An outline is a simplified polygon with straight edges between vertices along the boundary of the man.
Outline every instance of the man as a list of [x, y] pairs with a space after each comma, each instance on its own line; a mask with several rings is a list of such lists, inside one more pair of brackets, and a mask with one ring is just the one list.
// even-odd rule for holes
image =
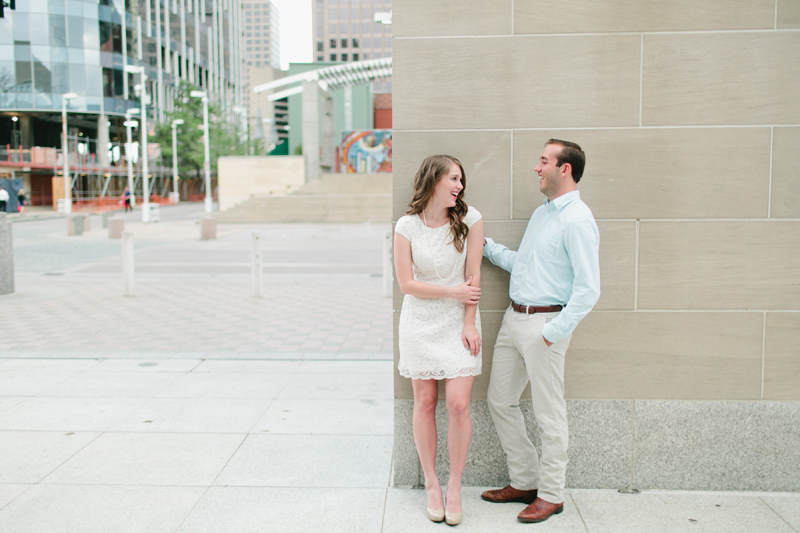
[[10, 197], [9, 196], [8, 192], [4, 188], [0, 187], [0, 212], [6, 212], [7, 203]]
[[[487, 238], [483, 253], [491, 262], [511, 273], [509, 292], [513, 303], [506, 312], [495, 345], [488, 395], [488, 406], [508, 461], [510, 485], [502, 489], [485, 491], [481, 498], [493, 502], [522, 502], [531, 504], [517, 516], [521, 522], [540, 522], [563, 511], [568, 439], [566, 404], [564, 398], [564, 362], [571, 335], [580, 320], [590, 312], [600, 296], [599, 261], [599, 233], [591, 211], [581, 199], [576, 186], [583, 174], [586, 156], [579, 145], [551, 138], [546, 144], [534, 171], [539, 175], [540, 190], [547, 198], [531, 217], [518, 251], [513, 251]], [[520, 397], [529, 380], [531, 384], [534, 415], [542, 431], [540, 460], [528, 435], [519, 405]]]

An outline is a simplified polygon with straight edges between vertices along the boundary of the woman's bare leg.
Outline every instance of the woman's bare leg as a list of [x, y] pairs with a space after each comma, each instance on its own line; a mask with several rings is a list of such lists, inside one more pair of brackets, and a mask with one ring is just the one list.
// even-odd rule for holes
[[450, 474], [446, 494], [446, 509], [451, 512], [461, 512], [461, 480], [471, 439], [472, 427], [469, 409], [470, 399], [474, 376], [447, 379], [445, 383], [446, 404], [448, 413], [448, 447]]
[[435, 416], [435, 412], [438, 401], [438, 380], [411, 380], [414, 394], [413, 429], [414, 439], [425, 478], [425, 486], [427, 490], [427, 506], [433, 510], [443, 509], [441, 489], [436, 473], [435, 466], [437, 447], [437, 436]]

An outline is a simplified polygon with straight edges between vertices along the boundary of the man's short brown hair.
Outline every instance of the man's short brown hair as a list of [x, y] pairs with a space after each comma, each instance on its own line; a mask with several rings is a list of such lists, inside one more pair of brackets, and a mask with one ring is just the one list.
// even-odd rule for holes
[[572, 176], [576, 184], [579, 182], [583, 174], [585, 166], [585, 154], [579, 145], [572, 142], [550, 138], [545, 145], [558, 145], [562, 146], [562, 150], [558, 156], [556, 166], [560, 167], [565, 163], [569, 163], [572, 169]]

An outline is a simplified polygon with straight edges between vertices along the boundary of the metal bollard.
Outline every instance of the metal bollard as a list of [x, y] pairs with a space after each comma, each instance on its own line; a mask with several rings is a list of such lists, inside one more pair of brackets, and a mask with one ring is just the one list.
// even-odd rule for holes
[[254, 230], [251, 237], [252, 253], [251, 252], [252, 262], [252, 280], [254, 295], [254, 297], [258, 298], [262, 297], [263, 260], [261, 247], [262, 233]]
[[392, 232], [387, 232], [384, 237], [383, 250], [383, 297], [392, 297], [392, 288], [393, 276], [392, 269], [393, 249]]
[[134, 247], [133, 232], [127, 231], [122, 233], [122, 237], [123, 251], [122, 255], [123, 265], [123, 271], [125, 290], [125, 296], [128, 297], [134, 296]]

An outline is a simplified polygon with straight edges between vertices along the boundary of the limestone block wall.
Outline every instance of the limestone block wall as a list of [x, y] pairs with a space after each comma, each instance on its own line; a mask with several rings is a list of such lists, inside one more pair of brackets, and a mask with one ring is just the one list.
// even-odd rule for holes
[[220, 212], [248, 199], [253, 195], [258, 196], [272, 195], [279, 196], [295, 190], [304, 184], [305, 166], [303, 156], [227, 156], [219, 158], [218, 165], [218, 188]]
[[[531, 212], [544, 201], [533, 169], [546, 139], [553, 137], [579, 142], [587, 154], [587, 168], [578, 190], [595, 214], [601, 235], [602, 296], [595, 310], [577, 327], [567, 356], [566, 385], [572, 427], [568, 484], [574, 487], [800, 490], [800, 429], [800, 221], [800, 9], [794, 0], [576, 0], [502, 0], [462, 1], [394, 0], [394, 221], [405, 212], [416, 167], [427, 154], [446, 153], [458, 157], [465, 165], [468, 201], [484, 215], [486, 234], [511, 247], [518, 245]], [[483, 371], [472, 391], [476, 432], [464, 481], [474, 484], [498, 484], [507, 480], [502, 454], [484, 405], [495, 337], [508, 302], [508, 274], [484, 260], [482, 271]], [[420, 479], [410, 434], [411, 384], [396, 375], [396, 484], [416, 484]], [[403, 297], [396, 289], [394, 303], [396, 323]]]

